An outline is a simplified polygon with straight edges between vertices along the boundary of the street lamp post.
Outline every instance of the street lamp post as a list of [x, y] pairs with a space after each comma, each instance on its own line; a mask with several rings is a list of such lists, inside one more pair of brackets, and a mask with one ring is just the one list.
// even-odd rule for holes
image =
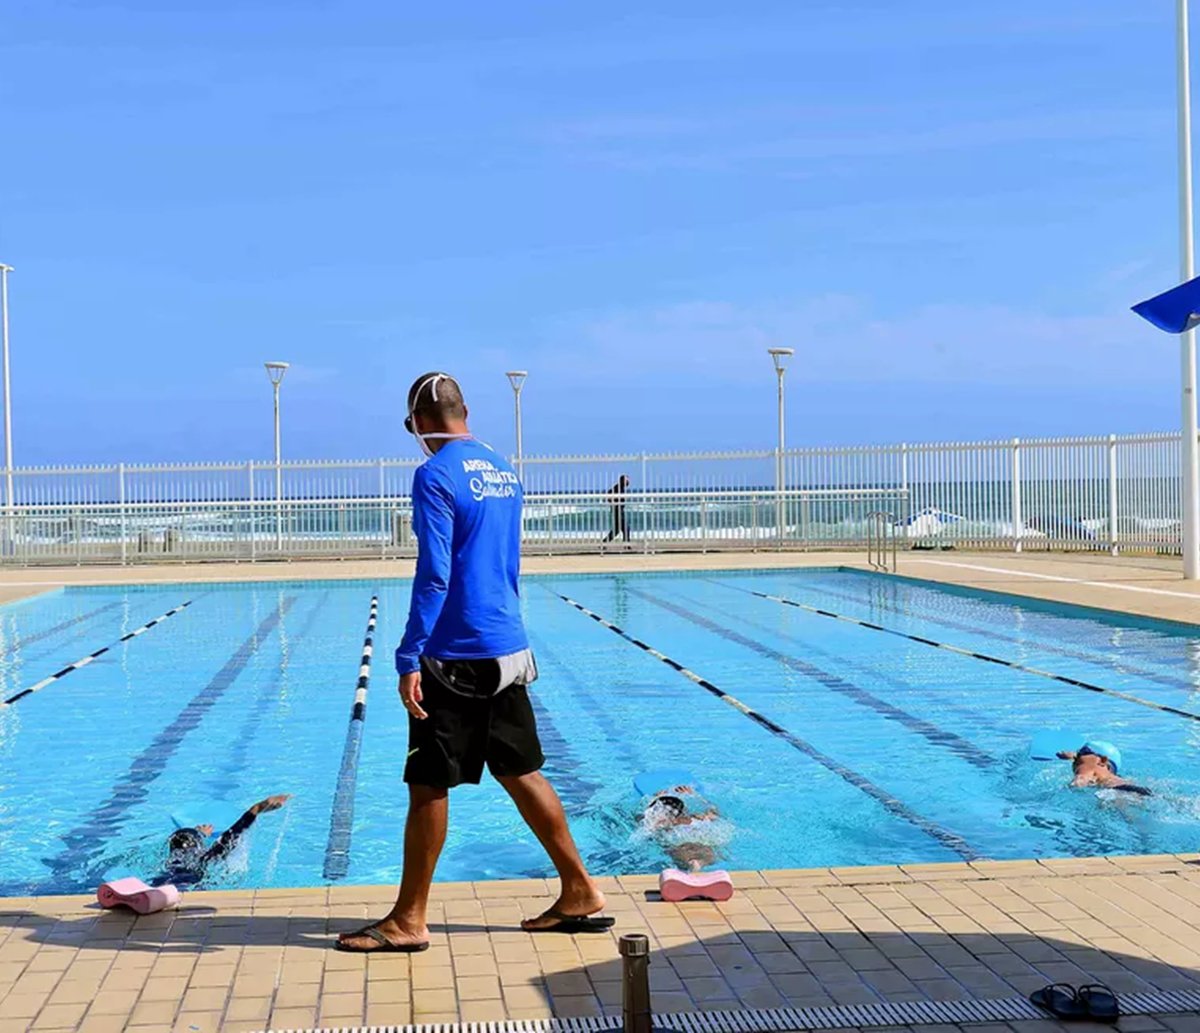
[[289, 367], [289, 362], [271, 361], [264, 364], [270, 381], [273, 387], [274, 403], [274, 450], [276, 502], [276, 551], [282, 550], [282, 481], [280, 419], [280, 388], [281, 382]]
[[776, 525], [778, 544], [782, 546], [785, 529], [785, 515], [783, 494], [785, 487], [784, 464], [785, 436], [785, 393], [784, 388], [786, 363], [794, 354], [794, 348], [775, 347], [767, 349], [773, 361], [777, 377], [778, 411], [778, 434], [776, 450], [775, 488], [776, 494]]
[[510, 371], [506, 373], [514, 393], [514, 403], [516, 460], [520, 479], [524, 482], [521, 396], [521, 392], [528, 375], [527, 371]]
[[3, 389], [6, 491], [6, 507], [10, 520], [8, 532], [10, 540], [13, 533], [11, 522], [14, 506], [13, 463], [11, 417], [10, 366], [8, 303], [8, 275], [14, 268], [0, 262], [0, 337], [2, 341]]
[[[1196, 390], [1197, 374], [1196, 334], [1194, 329], [1189, 329], [1181, 336], [1181, 370], [1182, 432], [1181, 449], [1183, 506], [1182, 541], [1184, 577], [1190, 580], [1200, 578], [1200, 481], [1198, 477], [1198, 424]], [[1194, 277], [1194, 240], [1189, 28], [1188, 0], [1177, 0], [1177, 55], [1181, 280], [1186, 283]]]

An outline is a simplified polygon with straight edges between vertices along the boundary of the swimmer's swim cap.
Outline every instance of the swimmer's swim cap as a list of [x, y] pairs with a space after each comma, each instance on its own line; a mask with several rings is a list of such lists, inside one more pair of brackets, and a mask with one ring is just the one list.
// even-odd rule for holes
[[1112, 743], [1102, 740], [1090, 740], [1083, 745], [1081, 752], [1087, 751], [1107, 759], [1114, 774], [1118, 773], [1118, 770], [1122, 763], [1122, 756], [1120, 750]]

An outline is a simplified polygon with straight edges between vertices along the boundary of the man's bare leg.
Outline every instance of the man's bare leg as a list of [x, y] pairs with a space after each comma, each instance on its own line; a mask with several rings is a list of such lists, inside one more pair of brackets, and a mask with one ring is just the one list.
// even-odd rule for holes
[[[403, 872], [397, 900], [390, 913], [374, 925], [393, 945], [428, 943], [429, 935], [426, 918], [429, 895], [436, 865], [446, 838], [448, 821], [448, 790], [431, 787], [409, 785], [410, 799], [405, 830]], [[339, 942], [348, 949], [368, 952], [381, 946], [369, 936], [347, 933], [339, 935]]]
[[[566, 915], [583, 917], [594, 914], [605, 907], [605, 898], [586, 870], [570, 832], [561, 803], [553, 788], [539, 771], [521, 776], [506, 776], [497, 778], [514, 801], [521, 815], [548, 853], [558, 873], [561, 884], [560, 895], [553, 908]], [[554, 925], [556, 920], [550, 916], [524, 920], [521, 927], [531, 930]]]

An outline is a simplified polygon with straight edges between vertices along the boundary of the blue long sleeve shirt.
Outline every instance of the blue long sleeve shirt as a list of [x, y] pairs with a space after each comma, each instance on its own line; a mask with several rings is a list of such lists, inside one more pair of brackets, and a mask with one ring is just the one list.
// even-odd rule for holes
[[401, 675], [419, 670], [419, 657], [424, 655], [443, 660], [497, 658], [527, 649], [528, 642], [520, 611], [519, 578], [522, 489], [514, 470], [498, 454], [474, 439], [451, 440], [415, 472], [413, 483], [413, 527], [419, 549], [407, 627], [396, 653], [396, 668]]

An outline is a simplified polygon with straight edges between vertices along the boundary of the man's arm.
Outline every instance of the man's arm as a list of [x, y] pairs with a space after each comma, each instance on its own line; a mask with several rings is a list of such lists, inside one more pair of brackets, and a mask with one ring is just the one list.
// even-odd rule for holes
[[203, 862], [208, 863], [222, 859], [234, 849], [244, 833], [253, 825], [259, 813], [278, 809], [290, 798], [286, 794], [269, 797], [251, 806], [230, 828], [223, 832], [213, 846], [207, 850], [203, 856]]
[[395, 655], [397, 671], [401, 676], [419, 671], [419, 659], [443, 609], [450, 580], [453, 536], [453, 494], [449, 485], [434, 477], [427, 466], [419, 469], [413, 483], [413, 528], [417, 538], [418, 554], [409, 612], [405, 633]]

